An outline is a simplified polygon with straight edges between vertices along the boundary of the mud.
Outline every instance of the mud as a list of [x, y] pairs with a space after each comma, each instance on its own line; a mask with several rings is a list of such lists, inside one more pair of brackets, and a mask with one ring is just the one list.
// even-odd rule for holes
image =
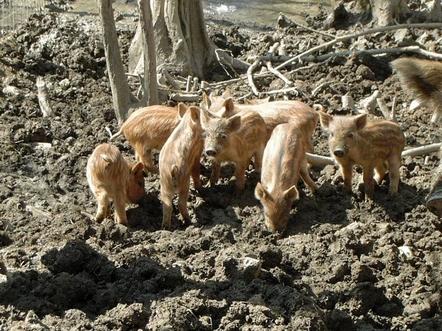
[[[264, 229], [259, 203], [252, 194], [259, 176], [251, 168], [247, 174], [246, 190], [240, 197], [234, 196], [230, 167], [223, 169], [224, 179], [215, 187], [191, 192], [189, 204], [192, 225], [184, 227], [174, 211], [173, 232], [160, 230], [161, 216], [158, 176], [150, 173], [146, 178], [147, 193], [141, 204], [128, 207], [129, 227], [117, 225], [110, 219], [98, 224], [88, 217], [95, 212], [95, 201], [87, 186], [85, 174], [87, 157], [98, 143], [109, 141], [105, 126], [116, 132], [117, 128], [107, 78], [103, 47], [92, 18], [66, 16], [34, 15], [27, 24], [0, 41], [0, 74], [2, 78], [0, 97], [0, 136], [1, 140], [0, 213], [0, 330], [92, 329], [97, 330], [240, 330], [441, 330], [442, 223], [423, 206], [437, 161], [437, 156], [404, 158], [398, 196], [388, 197], [388, 182], [375, 188], [375, 202], [365, 202], [358, 184], [361, 179], [360, 169], [356, 170], [352, 196], [343, 192], [336, 166], [311, 171], [320, 188], [314, 197], [300, 184], [302, 194], [292, 211], [287, 233], [281, 238]], [[298, 94], [290, 95], [311, 104], [321, 103], [335, 114], [349, 113], [341, 108], [340, 95], [350, 93], [356, 101], [368, 96], [378, 87], [390, 107], [396, 95], [397, 118], [407, 137], [407, 147], [434, 142], [438, 130], [429, 125], [430, 112], [423, 109], [412, 112], [406, 107], [412, 99], [402, 92], [397, 78], [388, 71], [388, 61], [394, 57], [380, 57], [377, 62], [360, 57], [332, 59], [323, 64], [288, 75], [298, 88]], [[265, 29], [253, 32], [224, 25], [225, 35], [211, 21], [210, 35], [244, 59], [254, 54], [264, 54], [279, 35], [286, 35], [288, 52], [304, 50], [327, 40], [300, 28], [289, 27], [284, 30]], [[44, 119], [39, 109], [35, 85], [36, 75], [42, 75], [49, 84], [50, 99], [55, 115]], [[411, 31], [409, 40], [425, 37], [427, 45], [440, 52], [440, 31]], [[371, 47], [397, 46], [392, 33], [360, 40]], [[315, 134], [315, 152], [328, 156], [327, 135], [318, 128]], [[121, 44], [126, 55], [132, 31], [120, 26], [118, 30]], [[266, 90], [280, 86], [273, 78], [256, 79], [259, 89]], [[134, 155], [127, 143], [122, 138], [115, 143], [129, 158]], [[233, 93], [238, 97], [250, 92], [247, 84], [233, 86]], [[312, 97], [311, 91], [323, 81], [332, 82]], [[210, 167], [204, 162], [204, 184], [208, 181]]]

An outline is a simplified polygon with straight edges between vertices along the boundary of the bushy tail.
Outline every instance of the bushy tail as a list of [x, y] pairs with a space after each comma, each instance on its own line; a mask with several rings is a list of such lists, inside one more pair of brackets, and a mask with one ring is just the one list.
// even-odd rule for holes
[[442, 62], [425, 60], [413, 58], [400, 58], [392, 62], [392, 66], [396, 71], [403, 87], [411, 92], [413, 96], [424, 102], [435, 102], [439, 99], [438, 94], [442, 93]]

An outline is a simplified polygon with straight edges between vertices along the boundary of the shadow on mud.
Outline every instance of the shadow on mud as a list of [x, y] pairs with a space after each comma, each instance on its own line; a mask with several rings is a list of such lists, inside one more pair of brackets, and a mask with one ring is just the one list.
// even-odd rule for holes
[[[24, 312], [32, 310], [40, 317], [53, 314], [63, 316], [69, 309], [77, 309], [83, 311], [89, 319], [95, 320], [98, 316], [117, 307], [119, 303], [126, 304], [141, 303], [143, 308], [135, 320], [129, 321], [132, 327], [145, 327], [152, 315], [161, 314], [167, 310], [179, 309], [184, 305], [185, 310], [189, 311], [195, 300], [200, 300], [200, 310], [194, 308], [190, 314], [182, 314], [191, 320], [179, 322], [198, 328], [199, 321], [196, 315], [210, 316], [213, 328], [218, 326], [234, 301], [256, 300], [256, 304], [266, 306], [272, 317], [287, 321], [293, 318], [292, 314], [299, 315], [304, 311], [315, 312], [315, 319], [324, 323], [322, 313], [318, 308], [313, 293], [306, 284], [293, 285], [289, 277], [279, 279], [272, 270], [263, 269], [258, 276], [251, 271], [242, 272], [234, 260], [226, 252], [226, 259], [222, 263], [225, 277], [217, 281], [213, 280], [198, 282], [184, 279], [185, 266], [165, 267], [146, 256], [130, 258], [118, 267], [114, 263], [82, 241], [73, 240], [60, 249], [52, 249], [42, 256], [41, 261], [49, 270], [45, 272], [30, 271], [9, 273], [6, 282], [0, 285], [0, 305], [13, 305], [17, 309]], [[171, 313], [170, 323], [181, 317]], [[191, 293], [192, 300], [186, 298]], [[274, 311], [271, 307], [281, 307]], [[155, 299], [157, 304], [151, 305]]]

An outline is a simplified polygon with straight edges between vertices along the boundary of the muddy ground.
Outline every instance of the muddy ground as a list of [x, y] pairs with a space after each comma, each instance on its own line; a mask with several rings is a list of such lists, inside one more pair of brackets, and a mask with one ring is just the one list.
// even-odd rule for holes
[[[246, 189], [241, 197], [232, 197], [231, 168], [224, 169], [225, 178], [214, 188], [207, 188], [198, 193], [192, 190], [189, 205], [193, 223], [185, 228], [175, 216], [173, 231], [161, 231], [161, 205], [158, 199], [158, 176], [151, 174], [146, 177], [147, 193], [141, 204], [128, 207], [130, 227], [118, 226], [110, 219], [98, 225], [84, 213], [94, 214], [96, 205], [85, 178], [86, 159], [98, 143], [109, 141], [104, 126], [117, 130], [105, 68], [104, 51], [91, 17], [82, 18], [40, 15], [0, 41], [0, 75], [3, 81], [0, 96], [0, 138], [1, 143], [0, 184], [0, 244], [4, 275], [0, 275], [0, 330], [92, 329], [97, 330], [240, 330], [441, 330], [442, 223], [423, 206], [437, 161], [436, 155], [403, 159], [399, 195], [393, 198], [387, 197], [388, 182], [376, 188], [374, 202], [365, 202], [359, 189], [360, 169], [356, 170], [352, 196], [343, 193], [335, 166], [312, 170], [320, 189], [314, 197], [300, 184], [304, 193], [293, 209], [287, 234], [280, 239], [264, 228], [259, 204], [252, 194], [259, 176], [250, 168]], [[309, 104], [321, 103], [332, 113], [343, 114], [339, 97], [348, 92], [356, 101], [366, 97], [377, 87], [390, 105], [397, 96], [398, 120], [407, 137], [407, 148], [433, 142], [437, 133], [429, 124], [430, 113], [425, 110], [411, 111], [407, 108], [411, 98], [403, 93], [396, 77], [387, 68], [392, 57], [382, 57], [373, 65], [363, 57], [340, 58], [288, 75], [299, 88], [299, 95], [290, 95]], [[285, 35], [288, 53], [306, 49], [329, 39], [299, 28], [248, 30], [220, 22], [209, 21], [209, 32], [214, 41], [244, 59], [253, 54], [264, 54], [275, 40]], [[390, 47], [418, 41], [434, 51], [442, 51], [436, 42], [442, 35], [436, 30], [414, 30], [396, 40], [392, 32], [358, 40], [369, 48]], [[50, 83], [50, 100], [56, 115], [43, 119], [38, 105], [35, 83], [38, 74]], [[326, 134], [318, 128], [315, 134], [315, 153], [328, 155]], [[133, 31], [119, 26], [119, 35], [125, 55]], [[280, 82], [267, 78], [256, 81], [261, 90], [280, 87]], [[235, 85], [232, 92], [238, 97], [251, 91], [246, 85]], [[116, 144], [130, 158], [133, 154], [129, 145], [121, 138]], [[323, 81], [333, 82], [313, 97], [311, 91]], [[211, 170], [206, 164], [203, 173], [205, 182]]]

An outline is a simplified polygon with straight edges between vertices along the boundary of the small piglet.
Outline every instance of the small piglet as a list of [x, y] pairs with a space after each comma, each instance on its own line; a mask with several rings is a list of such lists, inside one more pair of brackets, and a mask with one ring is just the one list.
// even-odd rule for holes
[[158, 172], [157, 167], [153, 164], [152, 155], [152, 150], [160, 150], [172, 132], [178, 124], [180, 120], [177, 107], [170, 107], [158, 105], [141, 108], [132, 113], [126, 121], [122, 125], [119, 131], [111, 137], [111, 140], [120, 135], [123, 134], [131, 146], [134, 148], [137, 160], [143, 162], [146, 171]]
[[210, 179], [210, 185], [215, 185], [218, 180], [220, 173], [220, 167], [222, 162], [232, 162], [235, 164], [236, 190], [237, 193], [243, 190], [245, 186], [245, 173], [250, 163], [251, 158], [254, 157], [254, 163], [256, 171], [260, 172], [262, 161], [262, 157], [266, 142], [266, 126], [264, 121], [260, 115], [252, 111], [242, 111], [232, 116], [228, 114], [224, 113], [220, 115], [212, 113], [208, 111], [202, 111], [202, 124], [204, 131], [205, 140], [204, 145], [204, 153], [214, 161], [212, 165], [212, 173]]
[[261, 180], [257, 185], [255, 189], [255, 197], [263, 204], [265, 224], [270, 230], [282, 233], [285, 231], [293, 201], [297, 199], [299, 195], [296, 185], [301, 177], [314, 193], [316, 186], [309, 174], [305, 154], [309, 147], [309, 137], [305, 135], [297, 122], [291, 123], [281, 124], [275, 127], [264, 151]]
[[161, 184], [160, 198], [163, 205], [163, 216], [162, 227], [166, 229], [170, 228], [172, 209], [172, 200], [175, 193], [178, 193], [178, 208], [185, 222], [191, 221], [187, 209], [187, 202], [189, 194], [190, 176], [192, 176], [195, 188], [201, 188], [200, 173], [200, 159], [203, 147], [203, 142], [199, 108], [192, 106], [188, 108], [183, 104], [179, 104], [179, 115], [181, 120], [164, 145], [160, 153], [159, 160], [160, 186]]
[[144, 195], [144, 172], [142, 163], [136, 163], [131, 165], [125, 160], [117, 147], [109, 144], [100, 144], [94, 150], [88, 160], [86, 173], [89, 186], [91, 190], [96, 198], [98, 205], [96, 216], [96, 220], [100, 222], [110, 214], [109, 207], [110, 201], [114, 201], [115, 211], [115, 222], [127, 225], [127, 218], [125, 208], [126, 203], [137, 203]]
[[319, 112], [320, 118], [321, 126], [329, 131], [329, 146], [331, 154], [339, 164], [344, 181], [344, 186], [346, 190], [351, 192], [352, 176], [352, 169], [354, 164], [358, 164], [362, 166], [363, 170], [363, 178], [366, 197], [372, 198], [374, 192], [373, 171], [375, 171], [375, 179], [378, 184], [382, 181], [387, 170], [389, 170], [390, 185], [388, 193], [393, 194], [397, 193], [400, 179], [401, 152], [403, 151], [405, 144], [405, 137], [398, 124], [388, 120], [372, 121], [368, 121], [366, 114], [354, 116], [332, 116], [324, 112]]

